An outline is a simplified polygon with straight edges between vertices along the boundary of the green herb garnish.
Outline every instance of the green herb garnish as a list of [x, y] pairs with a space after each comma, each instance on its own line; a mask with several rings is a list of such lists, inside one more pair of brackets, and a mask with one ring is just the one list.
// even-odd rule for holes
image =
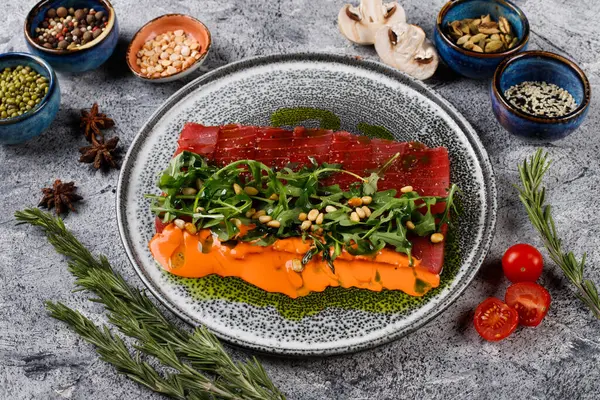
[[124, 334], [136, 340], [134, 347], [140, 352], [153, 357], [165, 366], [172, 368], [174, 372], [163, 374], [153, 366], [141, 360], [138, 354], [133, 355], [120, 337], [110, 332], [106, 327], [100, 328], [80, 313], [60, 303], [47, 302], [46, 306], [52, 316], [66, 323], [87, 341], [95, 346], [102, 360], [115, 366], [118, 372], [154, 391], [176, 399], [239, 399], [250, 400], [285, 399], [271, 381], [263, 368], [255, 358], [245, 362], [232, 361], [218, 339], [205, 328], [198, 328], [190, 332], [171, 323], [144, 293], [126, 283], [122, 276], [114, 271], [105, 256], [95, 257], [66, 228], [62, 220], [38, 209], [27, 209], [14, 213], [18, 221], [40, 227], [57, 252], [69, 258], [69, 270], [75, 276], [78, 289], [91, 291], [95, 296], [91, 301], [103, 304], [108, 313], [109, 321]]
[[541, 186], [543, 177], [551, 165], [551, 161], [547, 161], [548, 154], [539, 149], [533, 157], [519, 165], [519, 170], [522, 187], [517, 187], [520, 199], [527, 211], [530, 220], [534, 227], [538, 231], [551, 258], [562, 270], [567, 278], [574, 284], [578, 291], [578, 296], [591, 310], [596, 318], [600, 318], [600, 299], [596, 285], [592, 281], [583, 278], [586, 256], [585, 252], [580, 262], [577, 260], [572, 252], [565, 253], [562, 247], [562, 242], [558, 235], [554, 220], [551, 214], [551, 206], [545, 203], [546, 189]]
[[[397, 190], [377, 191], [377, 184], [384, 172], [400, 155], [395, 155], [376, 172], [365, 178], [342, 169], [337, 165], [313, 163], [296, 170], [289, 166], [277, 171], [255, 160], [239, 160], [221, 168], [209, 164], [199, 155], [184, 151], [172, 160], [159, 179], [158, 186], [165, 195], [147, 195], [153, 202], [151, 208], [166, 224], [181, 216], [191, 218], [197, 229], [210, 228], [222, 241], [233, 240], [240, 232], [239, 225], [256, 224], [255, 228], [239, 239], [265, 246], [277, 239], [302, 236], [313, 239], [314, 247], [303, 258], [304, 264], [318, 253], [334, 269], [333, 262], [343, 249], [354, 255], [374, 254], [387, 245], [410, 257], [412, 244], [408, 239], [407, 221], [414, 225], [412, 233], [423, 237], [439, 231], [442, 225], [448, 222], [457, 189], [455, 185], [450, 188], [447, 197], [421, 196], [412, 190], [396, 198]], [[348, 190], [343, 192], [338, 185], [323, 186], [324, 179], [333, 174], [348, 174], [357, 180]], [[310, 215], [312, 209], [313, 215], [324, 214], [303, 228], [304, 214]], [[445, 211], [440, 214], [433, 214], [430, 208], [439, 203], [445, 203]], [[363, 200], [368, 204], [368, 216], [360, 211]], [[258, 215], [266, 216], [269, 222], [259, 222]]]

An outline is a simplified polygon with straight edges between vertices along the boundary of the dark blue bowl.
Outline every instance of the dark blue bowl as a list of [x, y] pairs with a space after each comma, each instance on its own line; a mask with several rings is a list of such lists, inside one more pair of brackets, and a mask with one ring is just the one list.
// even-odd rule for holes
[[[119, 31], [117, 19], [114, 9], [108, 0], [43, 0], [34, 6], [27, 16], [24, 30], [27, 46], [32, 53], [47, 60], [56, 70], [61, 71], [75, 73], [87, 71], [95, 69], [108, 60], [117, 46]], [[105, 30], [99, 37], [79, 48], [71, 50], [47, 49], [40, 45], [34, 40], [35, 34], [35, 28], [39, 26], [50, 8], [57, 8], [61, 6], [77, 8], [92, 8], [97, 11], [103, 10], [108, 16], [108, 24]]]
[[[443, 61], [453, 70], [459, 74], [474, 79], [482, 79], [492, 77], [499, 63], [506, 57], [525, 50], [529, 39], [529, 22], [521, 10], [508, 0], [457, 0], [446, 3], [439, 13], [434, 31], [434, 41], [438, 52]], [[448, 24], [453, 21], [477, 17], [490, 14], [493, 20], [498, 21], [499, 16], [504, 16], [509, 21], [514, 32], [519, 41], [515, 47], [507, 51], [496, 53], [479, 53], [465, 49], [455, 44], [447, 34]]]
[[36, 107], [28, 112], [16, 117], [7, 119], [0, 119], [0, 144], [15, 144], [24, 142], [45, 132], [57, 115], [60, 105], [60, 90], [57, 78], [54, 72], [49, 64], [43, 60], [30, 54], [24, 53], [5, 53], [0, 55], [0, 72], [8, 67], [15, 67], [19, 65], [28, 66], [49, 80], [49, 85], [48, 92]]
[[[494, 75], [491, 86], [492, 109], [497, 119], [504, 128], [511, 133], [531, 141], [540, 141], [544, 142], [562, 139], [574, 131], [582, 122], [587, 114], [591, 98], [591, 90], [589, 82], [583, 71], [573, 62], [559, 55], [544, 51], [527, 51], [506, 59], [499, 65]], [[543, 81], [554, 84], [568, 91], [574, 98], [578, 106], [573, 112], [561, 117], [543, 117], [535, 116], [525, 113], [511, 105], [504, 95], [505, 91], [512, 86], [526, 81]]]

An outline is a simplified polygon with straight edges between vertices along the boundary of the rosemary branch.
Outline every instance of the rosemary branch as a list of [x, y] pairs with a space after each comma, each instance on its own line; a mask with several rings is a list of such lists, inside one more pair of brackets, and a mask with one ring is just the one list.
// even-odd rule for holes
[[600, 319], [600, 299], [596, 286], [592, 281], [583, 278], [583, 271], [585, 266], [586, 254], [583, 255], [581, 261], [577, 260], [572, 252], [565, 253], [562, 248], [562, 242], [558, 235], [551, 211], [551, 206], [545, 203], [545, 188], [541, 186], [543, 177], [551, 165], [551, 161], [547, 161], [548, 154], [539, 149], [533, 157], [519, 165], [519, 171], [522, 187], [517, 187], [520, 199], [525, 207], [531, 222], [540, 235], [551, 258], [562, 270], [568, 279], [574, 284], [578, 291], [577, 297], [585, 303], [591, 310], [596, 318]]
[[115, 366], [118, 372], [125, 375], [136, 382], [149, 388], [154, 391], [176, 399], [188, 399], [192, 396], [187, 396], [177, 374], [171, 374], [164, 378], [158, 374], [156, 370], [148, 364], [142, 361], [137, 357], [133, 357], [121, 339], [117, 336], [112, 335], [106, 326], [100, 328], [84, 316], [60, 303], [46, 302], [46, 306], [51, 316], [66, 323], [88, 342], [96, 346], [96, 350], [102, 360]]
[[[244, 363], [233, 361], [226, 352], [217, 338], [204, 328], [197, 328], [191, 333], [179, 328], [167, 320], [145, 294], [127, 284], [120, 274], [114, 271], [106, 258], [102, 256], [95, 258], [66, 228], [60, 218], [56, 218], [38, 209], [27, 209], [14, 214], [20, 223], [28, 223], [42, 228], [50, 242], [59, 253], [69, 257], [69, 270], [76, 278], [76, 283], [79, 288], [91, 291], [99, 297], [92, 300], [102, 303], [109, 313], [109, 320], [124, 334], [139, 340], [137, 347], [140, 351], [155, 357], [164, 364], [179, 371], [179, 380], [184, 388], [192, 392], [198, 392], [203, 388], [218, 398], [231, 398], [252, 400], [273, 399], [285, 399], [284, 395], [278, 391], [259, 362], [254, 358]], [[202, 374], [198, 370], [213, 374], [218, 378], [214, 381]]]

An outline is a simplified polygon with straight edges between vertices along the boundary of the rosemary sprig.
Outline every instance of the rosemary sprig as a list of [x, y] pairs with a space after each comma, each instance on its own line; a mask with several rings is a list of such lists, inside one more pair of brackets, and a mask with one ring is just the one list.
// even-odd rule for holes
[[118, 372], [125, 375], [136, 382], [154, 391], [175, 399], [188, 399], [192, 398], [191, 394], [186, 394], [178, 374], [170, 374], [164, 378], [151, 366], [137, 357], [132, 356], [121, 338], [112, 334], [105, 325], [102, 329], [75, 310], [71, 309], [60, 303], [46, 302], [46, 306], [51, 316], [66, 323], [88, 342], [94, 345], [102, 360], [115, 366]]
[[540, 234], [551, 259], [559, 266], [567, 277], [576, 287], [578, 291], [577, 295], [591, 310], [596, 318], [600, 319], [600, 299], [596, 286], [592, 281], [583, 278], [583, 271], [585, 266], [586, 254], [583, 255], [581, 261], [577, 260], [572, 252], [565, 253], [562, 248], [562, 242], [558, 235], [555, 224], [551, 214], [551, 206], [545, 203], [545, 188], [541, 186], [543, 177], [551, 165], [551, 161], [547, 161], [548, 154], [539, 149], [528, 162], [527, 158], [519, 167], [519, 171], [522, 187], [517, 187], [520, 199], [526, 209], [532, 224]]
[[[203, 390], [217, 398], [230, 398], [254, 400], [263, 399], [281, 399], [285, 398], [271, 382], [266, 372], [255, 358], [244, 363], [233, 361], [226, 352], [217, 338], [204, 328], [199, 328], [190, 333], [179, 328], [167, 320], [145, 294], [128, 285], [122, 277], [114, 271], [105, 257], [95, 258], [66, 228], [60, 218], [55, 218], [37, 209], [28, 209], [14, 214], [19, 222], [41, 227], [56, 251], [70, 258], [69, 269], [76, 278], [76, 283], [79, 288], [89, 290], [98, 296], [94, 301], [102, 303], [109, 312], [109, 320], [125, 334], [139, 340], [137, 347], [140, 351], [155, 357], [164, 364], [179, 371], [178, 379], [184, 390], [194, 397]], [[150, 379], [145, 385], [152, 388], [156, 384], [149, 375], [140, 375]], [[216, 375], [217, 379], [213, 381], [197, 370]], [[117, 365], [118, 359], [111, 359], [107, 354], [108, 361]], [[71, 319], [65, 321], [76, 330]]]

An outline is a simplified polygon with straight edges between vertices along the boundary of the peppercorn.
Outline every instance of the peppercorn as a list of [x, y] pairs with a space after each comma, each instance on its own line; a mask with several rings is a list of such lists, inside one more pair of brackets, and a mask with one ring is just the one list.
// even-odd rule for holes
[[97, 11], [85, 8], [79, 9], [60, 7], [57, 9], [49, 9], [46, 14], [45, 18], [35, 30], [35, 38], [39, 45], [49, 49], [70, 50], [86, 44], [99, 37], [106, 26], [108, 19], [104, 10]]

